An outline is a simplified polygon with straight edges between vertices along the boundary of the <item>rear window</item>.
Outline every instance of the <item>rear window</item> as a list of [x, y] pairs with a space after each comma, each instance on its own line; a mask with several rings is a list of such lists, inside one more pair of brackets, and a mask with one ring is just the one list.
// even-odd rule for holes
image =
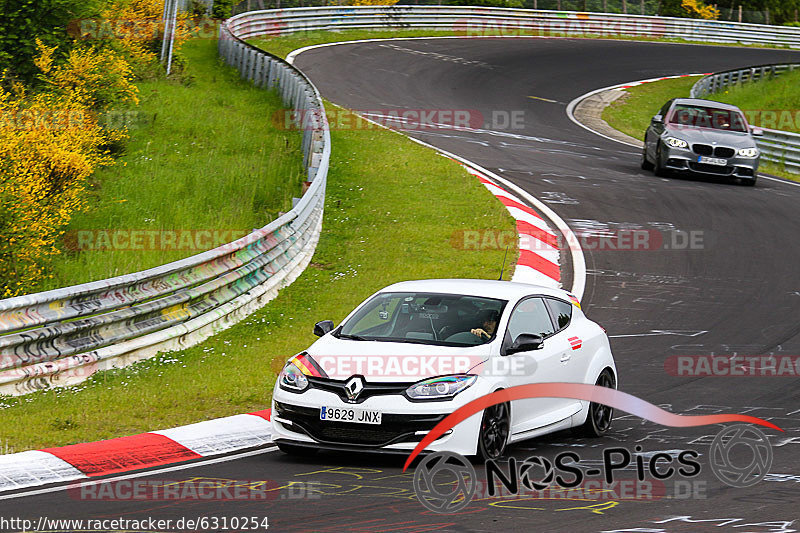
[[573, 304], [552, 298], [547, 298], [546, 301], [556, 322], [557, 329], [560, 331], [568, 326], [571, 320]]

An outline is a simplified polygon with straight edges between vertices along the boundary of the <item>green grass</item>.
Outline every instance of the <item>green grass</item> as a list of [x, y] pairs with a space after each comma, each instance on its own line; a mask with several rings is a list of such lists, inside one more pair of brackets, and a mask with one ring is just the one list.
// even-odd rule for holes
[[[797, 107], [800, 102], [800, 70], [763, 81], [747, 84], [705, 96], [705, 98], [736, 105], [742, 110], [753, 125], [797, 132], [800, 125], [800, 112]], [[679, 97], [688, 97], [692, 86], [699, 78], [695, 77], [687, 77], [649, 83], [625, 89], [626, 95], [612, 103], [603, 111], [602, 118], [612, 127], [642, 141], [651, 118], [668, 99]], [[762, 160], [759, 166], [761, 171], [797, 181], [800, 181], [798, 174], [788, 172], [782, 165]], [[785, 113], [776, 113], [774, 124], [769, 122], [765, 123], [759, 119], [763, 117], [769, 120], [773, 115], [759, 113], [762, 110], [785, 110]], [[784, 117], [781, 123], [778, 117]]]
[[651, 119], [659, 110], [667, 100], [677, 97], [688, 97], [691, 86], [701, 78], [697, 76], [658, 81], [644, 84], [625, 89], [626, 95], [613, 102], [603, 112], [602, 117], [609, 125], [622, 132], [643, 141], [644, 133], [649, 124]]
[[[258, 89], [241, 80], [237, 71], [219, 63], [215, 43], [208, 40], [189, 41], [183, 48], [192, 82], [187, 84], [168, 79], [138, 83], [141, 104], [131, 110], [130, 139], [116, 165], [102, 169], [93, 175], [88, 210], [76, 215], [67, 229], [67, 237], [61, 245], [63, 253], [55, 257], [51, 266], [54, 277], [43, 282], [38, 290], [60, 287], [133, 272], [192, 255], [232, 240], [229, 235], [241, 236], [277, 217], [279, 211], [289, 211], [293, 196], [299, 196], [304, 174], [299, 134], [281, 128], [276, 119], [283, 107], [278, 94]], [[122, 240], [120, 248], [100, 246], [102, 235], [91, 230], [110, 230], [105, 235], [129, 237], [132, 231], [143, 230], [178, 235], [174, 230], [217, 230], [218, 242], [196, 238], [192, 246], [177, 243], [166, 250], [152, 249], [147, 236], [139, 250]]]
[[46, 391], [27, 396], [1, 399], [0, 436], [13, 451], [103, 439], [268, 408], [274, 377], [284, 361], [313, 342], [312, 327], [317, 320], [332, 319], [338, 323], [357, 303], [379, 288], [396, 281], [419, 278], [450, 277], [496, 278], [504, 250], [464, 251], [450, 244], [455, 230], [488, 228], [515, 232], [515, 224], [494, 197], [474, 178], [453, 162], [397, 134], [382, 129], [332, 130], [333, 149], [322, 235], [310, 267], [290, 287], [280, 292], [277, 298], [239, 324], [186, 351], [165, 354], [121, 370], [100, 373], [77, 387]]
[[[749, 122], [754, 126], [800, 133], [800, 70], [787, 73], [759, 82], [742, 84], [709, 96], [711, 99], [736, 105], [746, 113]], [[776, 111], [773, 116], [769, 111]]]

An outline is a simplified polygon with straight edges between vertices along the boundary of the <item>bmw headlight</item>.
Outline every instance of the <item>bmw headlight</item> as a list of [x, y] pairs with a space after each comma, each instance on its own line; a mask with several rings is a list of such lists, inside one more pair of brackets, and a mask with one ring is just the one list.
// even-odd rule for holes
[[474, 384], [477, 379], [476, 375], [461, 374], [457, 375], [443, 376], [429, 379], [419, 382], [411, 386], [406, 390], [406, 394], [410, 399], [419, 400], [433, 400], [450, 399], [467, 388]]
[[308, 386], [308, 380], [306, 376], [292, 360], [286, 363], [279, 376], [279, 383], [281, 387], [287, 390], [298, 392], [305, 390]]
[[688, 142], [684, 140], [678, 138], [672, 137], [666, 137], [665, 142], [670, 146], [676, 148], [688, 148]]
[[738, 156], [748, 158], [754, 158], [758, 156], [759, 152], [757, 148], [742, 148], [738, 150]]

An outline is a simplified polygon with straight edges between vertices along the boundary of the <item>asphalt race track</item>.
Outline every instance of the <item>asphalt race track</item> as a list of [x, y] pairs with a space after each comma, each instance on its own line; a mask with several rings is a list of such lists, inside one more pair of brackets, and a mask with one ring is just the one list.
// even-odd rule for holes
[[[696, 247], [646, 250], [585, 250], [588, 274], [583, 306], [589, 317], [607, 328], [617, 362], [621, 389], [674, 412], [687, 414], [744, 413], [765, 418], [786, 430], [786, 435], [768, 430], [775, 456], [768, 478], [749, 489], [722, 485], [704, 463], [690, 498], [675, 498], [675, 480], [664, 481], [663, 497], [651, 499], [619, 496], [477, 499], [455, 516], [427, 512], [412, 492], [412, 472], [401, 473], [403, 459], [323, 453], [303, 461], [272, 451], [189, 469], [152, 473], [151, 480], [237, 480], [267, 494], [248, 501], [99, 501], [62, 490], [1, 501], [0, 507], [22, 517], [115, 518], [226, 516], [269, 516], [270, 530], [281, 531], [672, 531], [800, 531], [800, 381], [786, 377], [676, 377], [665, 372], [664, 361], [673, 355], [800, 355], [800, 186], [762, 178], [754, 189], [711, 179], [658, 178], [639, 169], [639, 150], [594, 135], [571, 122], [565, 112], [567, 102], [593, 89], [634, 80], [784, 61], [800, 61], [800, 52], [740, 48], [570, 39], [435, 39], [350, 44], [305, 51], [296, 61], [330, 101], [357, 110], [423, 109], [478, 110], [485, 120], [481, 131], [425, 130], [411, 135], [480, 164], [515, 183], [550, 205], [572, 228], [601, 234], [634, 228], [655, 230], [669, 246], [674, 235], [695, 235]], [[610, 434], [594, 442], [563, 433], [529, 441], [510, 450], [517, 459], [540, 454], [551, 458], [566, 449], [579, 453], [582, 461], [600, 459], [603, 448], [641, 446], [642, 452], [693, 450], [705, 455], [718, 426], [690, 429], [664, 427], [618, 412]], [[504, 128], [503, 118], [522, 115], [521, 129]], [[635, 479], [635, 469], [628, 469], [621, 478]]]

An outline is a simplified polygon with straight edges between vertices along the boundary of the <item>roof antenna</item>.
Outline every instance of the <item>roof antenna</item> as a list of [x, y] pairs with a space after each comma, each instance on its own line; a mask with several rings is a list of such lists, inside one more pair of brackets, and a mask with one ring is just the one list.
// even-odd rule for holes
[[499, 275], [498, 281], [502, 281], [503, 271], [504, 273], [504, 267], [506, 260], [508, 249], [508, 245], [505, 250], [503, 262], [501, 268], [500, 277]]

